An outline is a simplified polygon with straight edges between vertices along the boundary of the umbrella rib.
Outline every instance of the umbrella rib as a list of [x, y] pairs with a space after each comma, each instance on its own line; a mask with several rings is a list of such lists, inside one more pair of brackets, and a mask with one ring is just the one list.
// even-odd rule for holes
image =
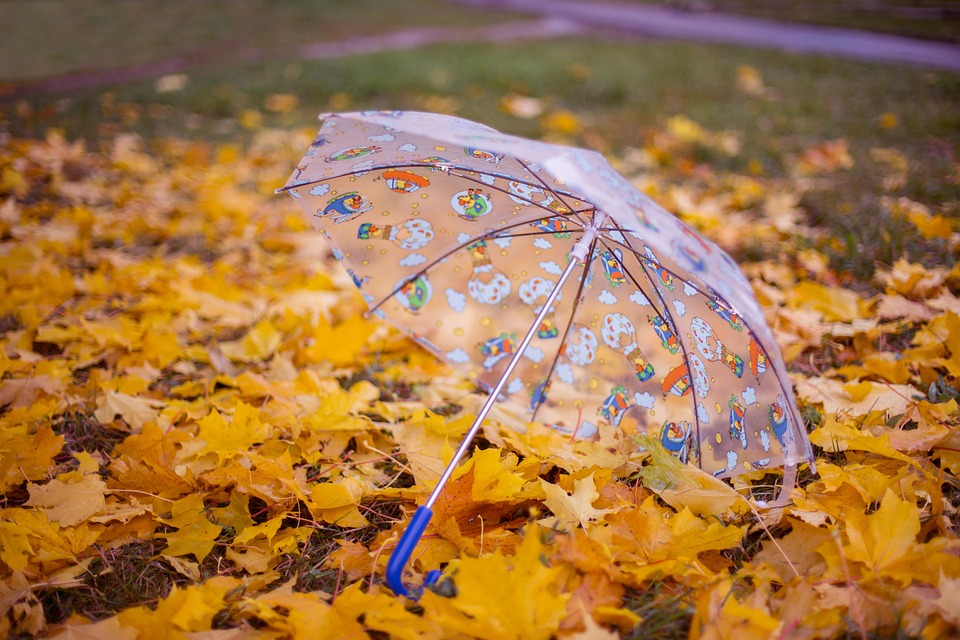
[[[551, 217], [584, 213], [593, 209], [575, 210], [564, 201], [559, 192], [552, 189], [521, 160], [514, 158], [517, 162], [535, 178], [536, 182], [556, 197], [572, 214], [565, 214], [554, 211], [521, 195], [512, 193], [505, 189], [494, 185], [490, 185], [463, 173], [463, 171], [503, 178], [511, 177], [499, 173], [482, 171], [475, 168], [449, 163], [400, 163], [379, 165], [368, 170], [373, 171], [400, 169], [414, 169], [419, 168], [434, 171], [438, 170], [450, 175], [473, 182], [522, 200], [533, 206], [540, 208], [551, 213]], [[356, 170], [313, 180], [309, 180], [282, 187], [276, 191], [280, 193], [305, 186], [336, 180], [356, 174]], [[588, 222], [577, 216], [578, 223], [585, 227]], [[532, 186], [536, 185], [531, 182], [514, 180]], [[585, 202], [589, 202], [585, 199], [579, 198]]]
[[[697, 409], [697, 403], [695, 390], [691, 390], [692, 411], [696, 437], [697, 459], [698, 467], [702, 468], [702, 457], [699, 448], [701, 440], [699, 415]], [[685, 343], [680, 334], [679, 328], [671, 318], [661, 316], [658, 311], [658, 315], [664, 322], [668, 322], [677, 335], [677, 342], [683, 354], [683, 363], [686, 367], [688, 376], [692, 376], [690, 371], [689, 356]], [[642, 255], [625, 240], [624, 246], [638, 258], [646, 259], [650, 264], [656, 264], [646, 256]], [[669, 315], [666, 303], [658, 288], [654, 284], [653, 289], [660, 302], [665, 314]], [[618, 260], [643, 295], [646, 295], [639, 283], [623, 264]], [[638, 260], [645, 277], [653, 285], [653, 280], [645, 267], [642, 260]], [[614, 222], [614, 229], [623, 234], [623, 230]], [[615, 242], [614, 238], [609, 238]]]
[[[455, 253], [476, 242], [496, 237], [505, 231], [532, 223], [547, 218], [533, 218], [507, 225], [500, 229], [490, 230], [483, 234], [471, 236], [469, 240], [462, 242], [444, 253], [416, 272], [400, 281], [388, 294], [372, 305], [365, 315], [369, 316], [374, 313], [384, 304], [402, 290], [405, 285], [428, 273], [433, 268]], [[519, 237], [537, 235], [549, 235], [555, 233], [552, 231], [539, 231], [520, 234], [511, 234], [505, 237]]]
[[[432, 163], [403, 162], [399, 163], [386, 163], [377, 165], [364, 171], [375, 171], [399, 169], [413, 169], [418, 168], [432, 171], [436, 170], [447, 171], [454, 168], [471, 171], [474, 169], [467, 167], [463, 167], [449, 163]], [[295, 189], [305, 186], [336, 180], [357, 174], [359, 170], [353, 170], [342, 173], [315, 179], [307, 180], [276, 189], [278, 193]]]
[[[610, 253], [633, 283], [649, 301], [650, 297], [641, 285], [638, 279], [634, 276], [621, 259], [620, 259], [611, 251]], [[663, 299], [658, 295], [660, 302], [664, 311], [663, 315], [655, 306], [653, 308], [654, 312], [662, 321], [672, 323], [672, 321], [667, 315], [667, 308]], [[604, 237], [600, 241], [608, 251], [610, 248], [605, 241], [608, 238]], [[648, 281], [653, 281], [644, 269], [644, 274]], [[619, 228], [615, 230], [622, 231]], [[653, 288], [656, 292], [656, 287]], [[641, 270], [643, 268], [641, 263]]]
[[[701, 294], [710, 299], [720, 303], [729, 311], [741, 318], [744, 316], [725, 297], [715, 290], [707, 291], [657, 261], [651, 259], [637, 250], [627, 242], [621, 242], [606, 235], [605, 238], [631, 251], [641, 262], [658, 267], [687, 284]], [[797, 440], [803, 446], [804, 452], [812, 461], [813, 455], [812, 448], [806, 439], [800, 434], [802, 419], [796, 412], [792, 411], [792, 407], [787, 403], [793, 418], [791, 422], [798, 433], [794, 433], [794, 441], [792, 445], [795, 449], [792, 453], [796, 456], [800, 453]], [[767, 353], [772, 353], [753, 330], [744, 322], [745, 329], [753, 340]], [[791, 388], [792, 384], [782, 378], [778, 369], [774, 367], [774, 376], [785, 391]], [[700, 423], [696, 408], [696, 399], [694, 396], [694, 415], [697, 432], [697, 442], [699, 447], [700, 437]], [[683, 350], [689, 373], [688, 353], [683, 341], [678, 338], [678, 342]], [[615, 225], [613, 229], [623, 232]], [[600, 231], [608, 231], [613, 230], [608, 228]], [[701, 459], [698, 455], [698, 465]], [[785, 458], [788, 453], [784, 451]]]
[[[545, 377], [547, 383], [542, 396], [545, 401], [546, 390], [561, 356], [561, 352], [574, 323], [575, 316], [581, 305], [583, 292], [587, 279], [588, 273], [593, 261], [593, 255], [597, 240], [595, 237], [590, 246], [587, 256], [584, 260], [584, 266], [583, 270], [574, 299], [569, 319], [560, 342], [560, 346], [557, 350], [550, 367]], [[538, 412], [544, 401], [535, 399], [536, 403], [534, 406], [531, 420], [535, 420]]]
[[[621, 242], [609, 236], [603, 236], [607, 239], [629, 250], [636, 255], [638, 259], [656, 267], [659, 267], [671, 275], [683, 281], [688, 284], [698, 292], [708, 297], [716, 297], [722, 300], [728, 309], [736, 312], [736, 308], [720, 296], [711, 292], [706, 291], [695, 283], [691, 282], [688, 278], [673, 270], [667, 267], [660, 262], [652, 259], [648, 256], [640, 252], [627, 242]], [[617, 227], [600, 230], [605, 231], [616, 230], [621, 232], [625, 231]], [[738, 311], [736, 315], [740, 315]]]
[[[514, 159], [537, 180], [544, 189], [556, 197], [561, 203], [565, 207], [575, 215], [581, 212], [578, 212], [566, 202], [559, 191], [555, 190], [547, 184], [537, 172], [533, 171], [529, 165], [518, 158]], [[582, 226], [589, 224], [587, 221], [580, 219], [578, 214], [578, 218]], [[586, 199], [580, 198], [586, 202], [588, 202]], [[574, 194], [566, 194], [569, 195], [576, 195]]]
[[[480, 180], [459, 172], [459, 171], [447, 171], [448, 174], [458, 178], [480, 184], [485, 187], [524, 201], [531, 205], [549, 212], [551, 215], [540, 219], [548, 219], [554, 217], [568, 216], [575, 214], [586, 213], [595, 209], [591, 203], [590, 208], [579, 210], [575, 210], [568, 206], [559, 196], [556, 192], [551, 191], [571, 213], [564, 213], [555, 211], [542, 204], [498, 186], [488, 184]], [[496, 177], [504, 177], [497, 174], [471, 170], [482, 175], [490, 175]], [[578, 217], [577, 222], [582, 226], [586, 226], [587, 222]], [[515, 180], [517, 183], [522, 181]], [[584, 198], [580, 199], [587, 202]], [[523, 182], [530, 185], [531, 183]], [[538, 177], [539, 182], [542, 184]]]

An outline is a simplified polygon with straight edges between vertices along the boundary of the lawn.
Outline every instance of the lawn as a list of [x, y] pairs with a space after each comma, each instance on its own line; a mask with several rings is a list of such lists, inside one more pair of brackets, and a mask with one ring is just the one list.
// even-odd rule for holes
[[[135, 84], [0, 103], [0, 633], [15, 637], [189, 638], [532, 637], [950, 637], [960, 628], [954, 604], [960, 587], [958, 399], [960, 395], [960, 239], [958, 221], [960, 77], [946, 72], [722, 47], [592, 37], [559, 42], [467, 43], [317, 61], [282, 59], [254, 65], [208, 67]], [[367, 318], [352, 283], [288, 197], [275, 195], [314, 136], [319, 111], [417, 109], [462, 115], [510, 133], [598, 149], [638, 187], [729, 251], [747, 273], [783, 353], [818, 456], [819, 477], [803, 469], [793, 505], [759, 512], [742, 498], [743, 484], [726, 485], [623, 438], [577, 443], [545, 427], [497, 410], [451, 490], [470, 499], [448, 502], [417, 554], [416, 573], [445, 564], [445, 580], [416, 606], [395, 598], [382, 584], [383, 566], [398, 534], [484, 397], [473, 384], [388, 326]], [[0, 76], [12, 80], [110, 64], [119, 50], [132, 62], [238, 42], [272, 49], [290, 33], [306, 40], [318, 29], [295, 1], [273, 11], [285, 30], [254, 28], [244, 2], [224, 24], [192, 11], [222, 10], [225, 3], [192, 3], [178, 19], [192, 23], [172, 42], [165, 22], [135, 51], [126, 7], [98, 22], [118, 43], [52, 40], [33, 71], [17, 64]], [[355, 14], [365, 33], [409, 24], [396, 6], [387, 14], [360, 3], [336, 7], [324, 37], [344, 37]], [[54, 34], [70, 27], [61, 4], [11, 1], [0, 8], [21, 13]], [[437, 25], [463, 22], [443, 4], [418, 0], [415, 7]], [[76, 12], [97, 15], [106, 4], [89, 1]], [[22, 52], [32, 45], [18, 36], [3, 45]], [[575, 516], [563, 505], [586, 499]]]

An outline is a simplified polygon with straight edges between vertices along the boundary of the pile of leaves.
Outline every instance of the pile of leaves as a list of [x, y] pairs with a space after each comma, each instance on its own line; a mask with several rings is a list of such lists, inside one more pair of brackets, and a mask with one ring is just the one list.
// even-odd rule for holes
[[[0, 151], [0, 633], [7, 636], [130, 638], [552, 638], [654, 637], [821, 638], [894, 634], [938, 638], [960, 633], [960, 541], [958, 537], [960, 426], [960, 269], [899, 262], [877, 270], [873, 281], [849, 286], [815, 247], [830, 240], [802, 225], [801, 186], [690, 170], [688, 183], [667, 183], [651, 166], [686, 140], [729, 147], [730, 141], [680, 118], [619, 164], [641, 187], [735, 253], [762, 242], [768, 256], [744, 265], [787, 359], [819, 459], [816, 477], [804, 471], [790, 507], [758, 511], [744, 496], [743, 484], [777, 479], [752, 476], [730, 486], [680, 463], [651, 442], [577, 441], [525, 420], [509, 406], [497, 406], [475, 451], [445, 491], [411, 565], [415, 575], [445, 564], [442, 582], [414, 604], [394, 596], [382, 583], [385, 562], [416, 505], [422, 503], [484, 397], [476, 388], [387, 325], [364, 318], [360, 297], [291, 200], [273, 195], [314, 133], [261, 130], [243, 146], [119, 135], [96, 151], [52, 133], [44, 140], [6, 139]], [[951, 222], [908, 200], [890, 200], [890, 211], [955, 252], [960, 242]], [[842, 168], [843, 147], [829, 141], [802, 159], [813, 173]]]

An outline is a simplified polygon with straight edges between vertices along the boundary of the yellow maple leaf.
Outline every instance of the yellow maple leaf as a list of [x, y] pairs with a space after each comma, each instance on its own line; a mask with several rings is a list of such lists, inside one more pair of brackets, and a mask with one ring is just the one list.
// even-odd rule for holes
[[743, 602], [734, 594], [734, 582], [728, 578], [716, 583], [702, 592], [697, 599], [696, 612], [693, 618], [689, 636], [690, 640], [718, 640], [726, 638], [737, 638], [737, 640], [763, 640], [774, 637], [781, 624], [762, 603], [763, 593], [755, 592], [760, 602]]
[[103, 530], [102, 525], [93, 526], [83, 523], [65, 528], [49, 520], [44, 511], [36, 509], [10, 508], [0, 511], [0, 522], [15, 522], [18, 528], [27, 535], [32, 552], [30, 562], [39, 561], [47, 564], [47, 568], [62, 566], [61, 561], [76, 562], [77, 558], [83, 555], [98, 539]]
[[820, 426], [810, 434], [810, 442], [831, 452], [849, 450], [866, 451], [904, 462], [918, 468], [917, 463], [907, 456], [894, 449], [890, 443], [890, 435], [883, 433], [875, 434], [839, 420], [832, 416], [827, 415]]
[[284, 333], [269, 319], [263, 319], [242, 338], [236, 341], [220, 343], [220, 347], [224, 355], [236, 362], [246, 363], [267, 360], [274, 354], [282, 342]]
[[140, 640], [159, 640], [174, 637], [183, 637], [183, 633], [208, 631], [212, 628], [213, 618], [224, 607], [224, 598], [231, 591], [242, 584], [240, 580], [225, 576], [217, 576], [201, 584], [181, 588], [174, 585], [169, 594], [158, 602], [155, 610], [145, 607], [134, 607], [123, 611], [116, 617], [121, 626], [138, 630]]
[[528, 498], [540, 496], [539, 492], [525, 490], [531, 479], [517, 473], [519, 458], [514, 454], [508, 452], [505, 456], [500, 449], [492, 448], [476, 451], [468, 464], [460, 467], [454, 475], [458, 477], [468, 470], [472, 464], [473, 474], [473, 483], [471, 489], [471, 494], [474, 500], [492, 502], [505, 501], [521, 501]]
[[831, 322], [848, 322], [865, 317], [866, 306], [862, 299], [854, 292], [837, 287], [832, 287], [805, 280], [794, 286], [787, 291], [786, 300], [788, 307], [816, 310], [822, 314], [824, 320]]
[[80, 452], [76, 457], [81, 460], [81, 470], [62, 475], [44, 484], [28, 483], [27, 487], [30, 497], [25, 505], [42, 508], [50, 520], [58, 522], [63, 527], [75, 525], [85, 521], [105, 508], [105, 494], [106, 484], [98, 473], [98, 466], [87, 452]]
[[658, 441], [645, 435], [639, 435], [636, 439], [639, 444], [650, 453], [651, 464], [644, 466], [641, 470], [644, 486], [657, 493], [664, 501], [678, 509], [688, 508], [697, 515], [709, 515], [729, 513], [746, 513], [749, 509], [749, 505], [732, 487], [697, 468], [692, 465], [682, 463], [678, 458], [669, 454]]
[[[340, 593], [333, 603], [332, 612], [335, 620], [343, 620], [354, 622], [361, 620], [367, 629], [380, 632], [401, 640], [440, 640], [441, 637], [436, 622], [409, 610], [402, 600], [388, 595], [379, 589], [373, 589], [367, 592], [362, 591], [360, 583], [355, 583]], [[337, 638], [342, 638], [347, 636], [341, 635]]]
[[324, 564], [326, 568], [343, 571], [348, 580], [357, 580], [361, 577], [371, 575], [375, 568], [375, 562], [372, 553], [362, 544], [341, 539], [337, 541], [339, 548], [330, 554]]
[[798, 395], [811, 404], [821, 403], [826, 416], [862, 416], [874, 411], [895, 415], [902, 414], [921, 397], [920, 391], [910, 385], [899, 385], [880, 383], [869, 381], [852, 381], [848, 383], [826, 377], [798, 378], [794, 384]]
[[367, 520], [360, 512], [358, 508], [363, 497], [367, 490], [366, 484], [357, 477], [341, 478], [335, 482], [327, 482], [314, 485], [311, 490], [308, 506], [314, 516], [326, 522], [333, 523], [343, 527], [364, 527], [369, 524]]
[[920, 531], [920, 512], [916, 504], [902, 499], [888, 489], [884, 495], [878, 510], [870, 515], [854, 511], [850, 512], [846, 519], [846, 533], [848, 541], [844, 548], [848, 560], [862, 563], [875, 575], [883, 577], [892, 566], [905, 560], [908, 556], [915, 557], [918, 562], [923, 562], [923, 555], [918, 552], [917, 536]]
[[245, 452], [254, 445], [264, 441], [270, 433], [270, 427], [260, 422], [260, 410], [242, 402], [237, 402], [229, 423], [221, 412], [214, 409], [197, 423], [199, 427], [197, 437], [206, 444], [201, 453], [216, 453], [221, 461], [236, 454]]
[[166, 405], [163, 401], [116, 392], [108, 389], [104, 391], [102, 396], [98, 400], [94, 415], [101, 423], [110, 424], [118, 416], [122, 419], [135, 431], [141, 430], [146, 423], [155, 421], [159, 414], [159, 410]]
[[[20, 428], [0, 428], [0, 487], [5, 491], [14, 486], [18, 486], [26, 479], [31, 481], [45, 478], [55, 464], [54, 457], [63, 449], [64, 437], [55, 433], [51, 427], [41, 424], [33, 435]], [[42, 402], [37, 405], [43, 407]], [[7, 414], [14, 413], [15, 409]]]
[[367, 347], [367, 342], [378, 325], [360, 315], [351, 315], [333, 326], [323, 318], [319, 319], [315, 330], [298, 350], [299, 361], [306, 363], [318, 363], [327, 362], [339, 367], [354, 365], [359, 362]]
[[546, 522], [563, 531], [567, 531], [578, 526], [587, 527], [590, 523], [617, 509], [598, 509], [593, 506], [593, 502], [598, 499], [600, 495], [595, 486], [593, 472], [587, 477], [575, 480], [573, 492], [568, 494], [561, 486], [549, 483], [540, 478], [540, 484], [545, 494], [544, 503], [554, 515], [553, 519], [549, 517]]
[[632, 577], [632, 581], [639, 585], [653, 576], [686, 575], [711, 576], [712, 572], [697, 557], [701, 552], [727, 549], [739, 546], [747, 528], [724, 524], [713, 518], [709, 523], [685, 508], [675, 515], [670, 509], [659, 506], [654, 496], [649, 496], [638, 505], [631, 505], [605, 517], [603, 524], [594, 525], [590, 531], [590, 537], [610, 548], [614, 560], [622, 571]]
[[11, 571], [21, 571], [25, 569], [34, 551], [23, 527], [17, 522], [4, 518], [0, 523], [0, 559]]
[[179, 357], [181, 352], [177, 335], [172, 331], [161, 329], [147, 329], [144, 333], [141, 344], [142, 355], [149, 363], [161, 369], [167, 366]]
[[531, 528], [527, 532], [515, 556], [506, 557], [498, 550], [481, 558], [464, 558], [459, 562], [453, 579], [456, 585], [457, 595], [448, 599], [426, 591], [421, 601], [427, 616], [441, 626], [447, 636], [457, 633], [475, 637], [505, 639], [546, 640], [554, 636], [565, 613], [566, 604], [570, 596], [561, 592], [557, 581], [561, 568], [547, 566], [542, 559], [546, 551], [539, 529]]
[[157, 534], [158, 537], [167, 539], [168, 544], [163, 554], [174, 556], [179, 556], [193, 554], [198, 562], [202, 562], [214, 547], [215, 541], [222, 531], [221, 527], [210, 522], [207, 518], [203, 495], [199, 493], [192, 493], [173, 503], [170, 519], [160, 519], [165, 524], [177, 528], [177, 532]]
[[875, 277], [885, 288], [887, 292], [901, 294], [911, 299], [918, 300], [935, 297], [948, 278], [948, 270], [944, 268], [929, 268], [921, 264], [908, 262], [905, 258], [900, 258], [890, 268], [879, 270]]

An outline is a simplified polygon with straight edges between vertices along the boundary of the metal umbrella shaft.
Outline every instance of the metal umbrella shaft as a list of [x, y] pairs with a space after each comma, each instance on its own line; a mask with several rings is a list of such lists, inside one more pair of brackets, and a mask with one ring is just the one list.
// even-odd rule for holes
[[[461, 460], [469, 449], [476, 435], [527, 348], [561, 292], [564, 285], [580, 262], [585, 261], [592, 252], [592, 246], [606, 216], [601, 212], [595, 212], [593, 219], [571, 251], [568, 263], [506, 367], [496, 385], [492, 390], [477, 415], [474, 422], [448, 464], [425, 504], [418, 508], [404, 532], [388, 562], [386, 573], [388, 584], [396, 594], [416, 598], [420, 591], [412, 592], [403, 584], [402, 573], [433, 514], [432, 508]], [[439, 577], [439, 572], [429, 572], [424, 585], [434, 583]]]

